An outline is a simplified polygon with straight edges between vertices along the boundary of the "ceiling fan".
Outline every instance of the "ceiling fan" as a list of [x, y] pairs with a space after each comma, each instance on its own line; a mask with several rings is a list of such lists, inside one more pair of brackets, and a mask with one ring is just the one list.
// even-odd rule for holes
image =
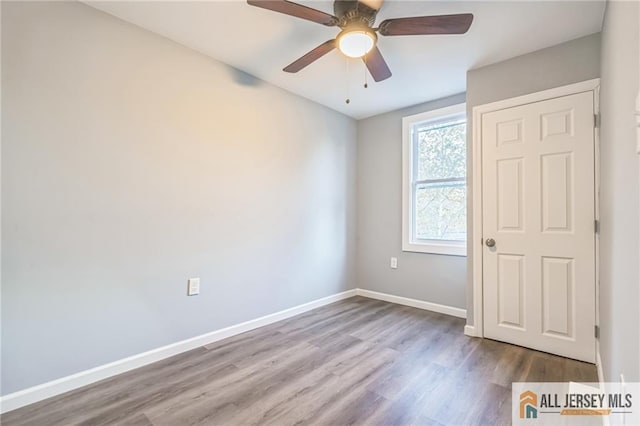
[[285, 72], [296, 73], [337, 47], [344, 55], [354, 58], [362, 58], [367, 68], [376, 82], [389, 78], [392, 74], [380, 51], [376, 46], [377, 38], [376, 32], [383, 36], [420, 35], [463, 34], [467, 32], [473, 20], [473, 15], [469, 13], [461, 14], [398, 18], [385, 20], [374, 28], [375, 19], [383, 0], [334, 0], [334, 15], [286, 0], [247, 0], [247, 4], [307, 20], [331, 27], [337, 26], [342, 29], [336, 38], [324, 42], [284, 68]]

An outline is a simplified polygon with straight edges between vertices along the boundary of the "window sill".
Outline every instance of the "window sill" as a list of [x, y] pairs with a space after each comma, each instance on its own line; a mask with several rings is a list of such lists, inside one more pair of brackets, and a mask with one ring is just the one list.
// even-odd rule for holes
[[413, 252], [444, 255], [467, 257], [467, 248], [465, 243], [448, 243], [442, 242], [424, 243], [412, 242], [410, 243], [403, 243], [402, 250], [406, 252]]

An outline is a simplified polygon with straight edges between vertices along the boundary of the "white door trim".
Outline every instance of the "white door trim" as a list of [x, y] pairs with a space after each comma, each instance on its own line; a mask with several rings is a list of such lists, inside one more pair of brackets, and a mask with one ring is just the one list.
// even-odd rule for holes
[[[473, 177], [471, 190], [473, 199], [471, 217], [472, 215], [473, 234], [468, 241], [472, 253], [473, 315], [473, 326], [465, 329], [466, 334], [473, 332], [476, 337], [484, 337], [483, 316], [483, 276], [482, 261], [483, 251], [481, 241], [483, 237], [482, 194], [482, 128], [481, 124], [483, 114], [517, 106], [584, 92], [593, 91], [594, 95], [594, 111], [599, 115], [599, 94], [600, 78], [594, 79], [507, 99], [473, 107], [472, 152]], [[595, 129], [595, 172], [596, 179], [595, 186], [596, 196], [595, 205], [596, 219], [599, 220], [599, 129]], [[596, 237], [596, 323], [600, 320], [598, 315], [599, 307], [598, 302], [599, 286], [599, 272], [597, 268], [599, 251], [599, 237]]]

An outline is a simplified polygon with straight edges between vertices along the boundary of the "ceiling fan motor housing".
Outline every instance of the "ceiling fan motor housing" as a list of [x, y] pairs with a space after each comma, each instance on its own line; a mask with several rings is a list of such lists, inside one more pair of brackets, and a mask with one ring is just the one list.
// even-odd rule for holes
[[338, 26], [342, 28], [354, 25], [372, 27], [375, 21], [377, 10], [369, 7], [355, 0], [336, 0], [334, 3], [334, 15], [339, 18]]

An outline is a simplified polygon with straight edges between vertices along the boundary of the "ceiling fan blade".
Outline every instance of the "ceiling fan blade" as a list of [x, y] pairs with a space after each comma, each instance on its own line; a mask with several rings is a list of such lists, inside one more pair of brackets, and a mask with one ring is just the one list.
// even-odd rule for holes
[[473, 14], [468, 13], [466, 14], [461, 14], [400, 18], [384, 20], [379, 26], [379, 34], [386, 36], [415, 35], [446, 34], [463, 34], [467, 32], [473, 20]]
[[368, 54], [363, 57], [365, 64], [375, 81], [378, 82], [389, 78], [392, 74], [379, 49], [375, 46]]
[[336, 48], [336, 40], [332, 39], [318, 46], [312, 50], [283, 69], [283, 71], [291, 73], [295, 73], [299, 71], [331, 51]]
[[286, 0], [247, 0], [247, 4], [254, 6], [282, 13], [328, 26], [336, 26], [339, 20], [334, 16], [318, 10], [302, 5]]

